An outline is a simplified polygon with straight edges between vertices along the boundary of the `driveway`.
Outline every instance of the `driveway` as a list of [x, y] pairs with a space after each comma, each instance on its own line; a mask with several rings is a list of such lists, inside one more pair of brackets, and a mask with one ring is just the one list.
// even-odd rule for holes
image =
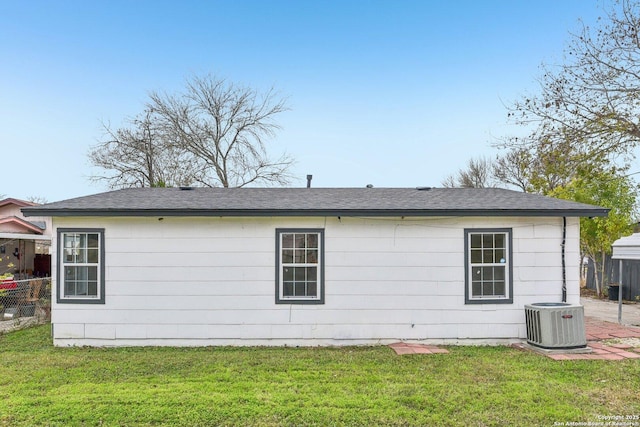
[[[581, 303], [584, 307], [585, 316], [608, 322], [618, 323], [618, 302], [616, 301], [603, 300], [587, 297], [581, 297]], [[636, 303], [622, 303], [622, 324], [629, 326], [640, 326], [640, 304]]]

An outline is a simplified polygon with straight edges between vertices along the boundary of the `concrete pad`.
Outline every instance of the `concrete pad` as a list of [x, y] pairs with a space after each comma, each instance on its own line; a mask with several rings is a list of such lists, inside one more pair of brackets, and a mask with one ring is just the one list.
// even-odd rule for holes
[[[584, 307], [585, 316], [594, 317], [609, 322], [618, 323], [618, 302], [587, 297], [581, 297], [580, 302]], [[622, 324], [629, 326], [640, 326], [640, 304], [632, 302], [627, 302], [622, 304]]]
[[555, 355], [585, 354], [593, 353], [593, 349], [587, 346], [588, 347], [573, 349], [547, 349], [535, 346], [528, 343], [524, 341], [520, 346], [524, 349], [548, 356]]

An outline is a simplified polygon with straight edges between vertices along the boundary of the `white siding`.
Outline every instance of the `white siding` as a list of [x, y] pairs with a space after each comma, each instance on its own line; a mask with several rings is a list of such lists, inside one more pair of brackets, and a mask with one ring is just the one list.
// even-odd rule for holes
[[[54, 227], [92, 227], [105, 229], [105, 304], [54, 304], [52, 320], [56, 345], [305, 345], [373, 343], [403, 340], [490, 340], [525, 338], [524, 304], [561, 300], [562, 274], [561, 257], [562, 223], [561, 218], [308, 218], [168, 218], [54, 218]], [[320, 305], [275, 305], [275, 228], [325, 228], [325, 303]], [[513, 304], [464, 304], [464, 228], [511, 228], [513, 232]], [[566, 265], [569, 303], [579, 303], [579, 221], [569, 217], [567, 230]], [[57, 258], [54, 252], [52, 260], [56, 272]]]

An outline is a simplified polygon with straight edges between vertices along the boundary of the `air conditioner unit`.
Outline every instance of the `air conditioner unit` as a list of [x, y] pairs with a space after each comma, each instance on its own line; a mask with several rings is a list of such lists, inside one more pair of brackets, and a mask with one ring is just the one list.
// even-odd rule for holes
[[547, 349], [568, 349], [583, 348], [587, 346], [586, 339], [584, 316], [584, 307], [580, 305], [574, 305], [566, 303], [561, 303], [551, 302], [549, 303], [534, 303], [529, 305], [525, 305], [525, 311], [527, 335], [527, 342], [532, 345]]

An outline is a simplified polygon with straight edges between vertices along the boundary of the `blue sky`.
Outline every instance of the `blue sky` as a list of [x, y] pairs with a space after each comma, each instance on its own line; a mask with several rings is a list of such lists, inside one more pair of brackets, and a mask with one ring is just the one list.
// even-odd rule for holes
[[290, 109], [278, 118], [282, 129], [268, 145], [274, 156], [285, 151], [296, 159], [294, 186], [305, 186], [305, 175], [312, 174], [315, 187], [358, 187], [370, 184], [380, 187], [439, 186], [443, 179], [463, 166], [470, 157], [495, 155], [495, 139], [520, 130], [507, 125], [505, 106], [523, 94], [535, 92], [540, 62], [559, 63], [570, 32], [578, 29], [579, 19], [592, 24], [600, 13], [598, 0], [374, 1], [270, 1], [150, 1], [96, 0], [60, 1], [0, 0], [0, 157], [3, 161], [0, 194], [18, 198], [39, 197], [55, 201], [108, 190], [104, 185], [92, 183], [88, 177], [94, 173], [86, 153], [102, 136], [101, 121], [118, 128], [126, 118], [140, 112], [150, 90], [179, 92], [187, 76], [211, 74], [262, 90], [274, 87], [287, 98]]

